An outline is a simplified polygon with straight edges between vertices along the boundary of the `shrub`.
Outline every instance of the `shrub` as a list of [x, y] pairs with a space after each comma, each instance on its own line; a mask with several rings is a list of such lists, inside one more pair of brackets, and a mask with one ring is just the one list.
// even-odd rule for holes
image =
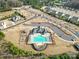
[[60, 59], [70, 59], [70, 56], [69, 55], [65, 53], [65, 54], [60, 55]]
[[76, 59], [79, 59], [79, 52], [76, 57]]
[[71, 59], [69, 55], [65, 53], [63, 54], [51, 56], [48, 57], [51, 59]]
[[4, 39], [5, 35], [3, 32], [0, 32], [0, 40]]
[[23, 56], [29, 56], [33, 55], [32, 51], [25, 51], [21, 49], [19, 49], [19, 48], [14, 46], [13, 44], [9, 43], [9, 48], [8, 46], [9, 51], [12, 55]]
[[26, 17], [24, 16], [19, 13], [15, 11], [13, 15], [12, 13], [12, 16], [18, 15], [24, 18]]

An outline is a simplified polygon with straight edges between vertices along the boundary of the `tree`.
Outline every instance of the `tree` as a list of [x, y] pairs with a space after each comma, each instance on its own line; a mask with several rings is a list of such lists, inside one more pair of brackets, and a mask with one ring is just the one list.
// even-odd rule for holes
[[21, 1], [17, 0], [7, 0], [7, 4], [12, 7], [19, 7], [23, 5], [23, 3]]
[[79, 52], [76, 57], [76, 59], [79, 59]]
[[41, 58], [44, 59], [51, 59], [47, 57], [43, 57], [45, 58]]
[[11, 8], [7, 3], [5, 0], [0, 0], [0, 11], [2, 11], [11, 10]]
[[58, 55], [53, 55], [55, 56], [50, 56], [49, 59], [60, 59], [60, 56]]
[[65, 53], [65, 54], [60, 55], [60, 59], [70, 59], [70, 56], [69, 55]]
[[4, 39], [5, 35], [3, 32], [0, 32], [0, 40]]

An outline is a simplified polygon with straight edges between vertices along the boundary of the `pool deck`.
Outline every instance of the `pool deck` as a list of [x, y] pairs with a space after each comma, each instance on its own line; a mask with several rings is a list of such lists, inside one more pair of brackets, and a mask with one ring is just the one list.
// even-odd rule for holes
[[[50, 33], [46, 33], [43, 35], [39, 33], [34, 33], [36, 34], [29, 34], [28, 43], [29, 44], [39, 43], [52, 44], [52, 40], [51, 39], [53, 38], [48, 38], [51, 36]], [[40, 40], [36, 41], [33, 40], [35, 40], [34, 37], [38, 36], [39, 35], [44, 36], [40, 38], [42, 39], [36, 38]], [[41, 41], [44, 40], [43, 42]]]

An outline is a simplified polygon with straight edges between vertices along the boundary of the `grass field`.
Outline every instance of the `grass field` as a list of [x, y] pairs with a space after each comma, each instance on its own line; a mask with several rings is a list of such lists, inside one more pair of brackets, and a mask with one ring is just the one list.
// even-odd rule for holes
[[5, 12], [0, 12], [0, 19], [6, 17], [7, 17], [14, 13], [14, 11], [7, 11]]

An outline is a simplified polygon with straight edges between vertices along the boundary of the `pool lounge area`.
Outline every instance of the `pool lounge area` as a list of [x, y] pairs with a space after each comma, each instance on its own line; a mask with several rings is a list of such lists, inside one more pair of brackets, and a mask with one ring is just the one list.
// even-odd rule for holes
[[51, 33], [48, 32], [45, 28], [37, 27], [38, 28], [33, 28], [30, 33], [29, 36], [28, 40], [28, 44], [32, 45], [32, 46], [35, 50], [40, 51], [46, 49], [46, 48], [48, 44], [52, 44], [52, 42], [51, 38], [52, 40]]

